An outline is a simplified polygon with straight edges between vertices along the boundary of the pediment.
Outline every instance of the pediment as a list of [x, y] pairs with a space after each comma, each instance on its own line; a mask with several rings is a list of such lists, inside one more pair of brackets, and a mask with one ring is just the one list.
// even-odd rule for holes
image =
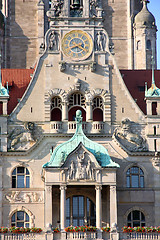
[[70, 153], [67, 158], [63, 166], [61, 167], [67, 169], [67, 180], [95, 180], [96, 178], [96, 170], [101, 169], [101, 168], [94, 155], [86, 149], [82, 143], [80, 143], [75, 150]]

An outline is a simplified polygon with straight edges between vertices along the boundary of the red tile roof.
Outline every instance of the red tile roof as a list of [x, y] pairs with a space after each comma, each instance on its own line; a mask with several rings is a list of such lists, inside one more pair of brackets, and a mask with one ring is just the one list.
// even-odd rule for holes
[[10, 114], [16, 106], [18, 102], [18, 101], [23, 95], [31, 79], [31, 74], [33, 74], [34, 70], [35, 69], [2, 69], [2, 85], [6, 87], [8, 81], [9, 91], [9, 93], [10, 97], [8, 103], [8, 114]]
[[[146, 104], [144, 100], [145, 96], [145, 82], [147, 82], [148, 89], [149, 88], [151, 87], [152, 77], [152, 71], [150, 70], [120, 70], [121, 73], [124, 81], [130, 93], [135, 100], [138, 105], [142, 111], [146, 114]], [[156, 86], [160, 88], [160, 70], [155, 70], [155, 80]]]

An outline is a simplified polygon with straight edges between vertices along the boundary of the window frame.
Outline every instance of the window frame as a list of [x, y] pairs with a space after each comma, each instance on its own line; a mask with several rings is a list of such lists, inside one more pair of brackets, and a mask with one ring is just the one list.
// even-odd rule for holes
[[[30, 218], [29, 214], [22, 210], [17, 210], [19, 211], [14, 212], [11, 217], [11, 227], [22, 227], [26, 228], [30, 227]], [[21, 213], [19, 212], [23, 212], [23, 219], [18, 219], [18, 213]], [[21, 224], [19, 223], [23, 223], [23, 227]]]
[[[15, 188], [13, 189], [18, 188], [18, 189], [21, 188], [30, 188], [30, 184], [31, 180], [30, 171], [28, 170], [29, 169], [23, 166], [19, 166], [15, 167], [12, 171], [11, 178], [11, 188]], [[23, 168], [24, 170], [24, 172], [18, 172], [18, 168]], [[23, 184], [23, 186], [21, 186], [18, 184]]]
[[[145, 186], [145, 181], [144, 172], [142, 168], [138, 166], [134, 166], [136, 165], [129, 167], [127, 170], [125, 175], [126, 179], [126, 187], [129, 188], [144, 188]], [[134, 185], [136, 183], [132, 182], [134, 181], [135, 178], [135, 182], [136, 180], [138, 184]], [[138, 172], [135, 171], [134, 173], [135, 168], [136, 170], [137, 168]], [[132, 171], [133, 169], [133, 173]], [[137, 176], [137, 180], [136, 178]]]
[[[130, 211], [128, 215], [127, 216], [127, 226], [130, 227], [128, 226], [132, 227], [136, 227], [140, 226], [141, 227], [146, 226], [146, 218], [145, 214], [141, 211], [137, 209], [136, 211], [136, 209], [131, 211]], [[139, 219], [134, 219], [134, 214], [135, 212], [139, 212]], [[137, 224], [135, 225], [134, 223], [139, 223], [137, 222], [141, 223], [137, 225]], [[130, 214], [130, 219], [128, 219], [129, 217]]]
[[[74, 225], [73, 220], [77, 220], [77, 224], [75, 226], [83, 225], [89, 224], [88, 225], [96, 226], [96, 206], [94, 202], [88, 197], [83, 195], [74, 195], [69, 197], [66, 200], [67, 208], [66, 206], [66, 211], [69, 209], [69, 212], [66, 212], [66, 222], [66, 227], [72, 225], [74, 226]], [[78, 206], [77, 204], [78, 210], [78, 215], [73, 214], [73, 198], [77, 199], [81, 197], [82, 197], [83, 205], [83, 215], [79, 216], [79, 203], [77, 200]], [[84, 220], [83, 224], [80, 223], [80, 220]], [[89, 206], [87, 206], [87, 199], [89, 202]], [[92, 207], [94, 207], [94, 213], [93, 215]], [[87, 207], [89, 207], [89, 212], [87, 208]], [[69, 202], [69, 206], [68, 204], [67, 202]], [[68, 220], [68, 225], [67, 223]], [[93, 223], [94, 221], [94, 225]], [[94, 206], [91, 206], [92, 205]], [[86, 223], [85, 222], [86, 220]]]

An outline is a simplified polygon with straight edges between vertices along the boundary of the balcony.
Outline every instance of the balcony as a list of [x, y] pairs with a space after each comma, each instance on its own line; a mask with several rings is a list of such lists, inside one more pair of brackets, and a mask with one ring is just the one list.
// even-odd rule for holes
[[[110, 128], [108, 124], [105, 122], [96, 121], [92, 122], [84, 122], [83, 121], [82, 126], [84, 133], [99, 134], [110, 133]], [[51, 122], [50, 123], [50, 133], [75, 133], [76, 129], [76, 125], [75, 121], [62, 122], [60, 121], [53, 121]]]

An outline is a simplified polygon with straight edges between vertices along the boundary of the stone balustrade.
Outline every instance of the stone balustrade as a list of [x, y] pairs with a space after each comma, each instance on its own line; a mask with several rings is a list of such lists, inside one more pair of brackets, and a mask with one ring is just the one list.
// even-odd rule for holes
[[[75, 121], [64, 122], [58, 121], [52, 121], [50, 124], [50, 133], [75, 133], [76, 128], [76, 124]], [[87, 133], [102, 133], [103, 135], [104, 131], [106, 134], [105, 125], [107, 125], [103, 122], [97, 121], [93, 121], [95, 122], [83, 122], [82, 127], [84, 132]]]

